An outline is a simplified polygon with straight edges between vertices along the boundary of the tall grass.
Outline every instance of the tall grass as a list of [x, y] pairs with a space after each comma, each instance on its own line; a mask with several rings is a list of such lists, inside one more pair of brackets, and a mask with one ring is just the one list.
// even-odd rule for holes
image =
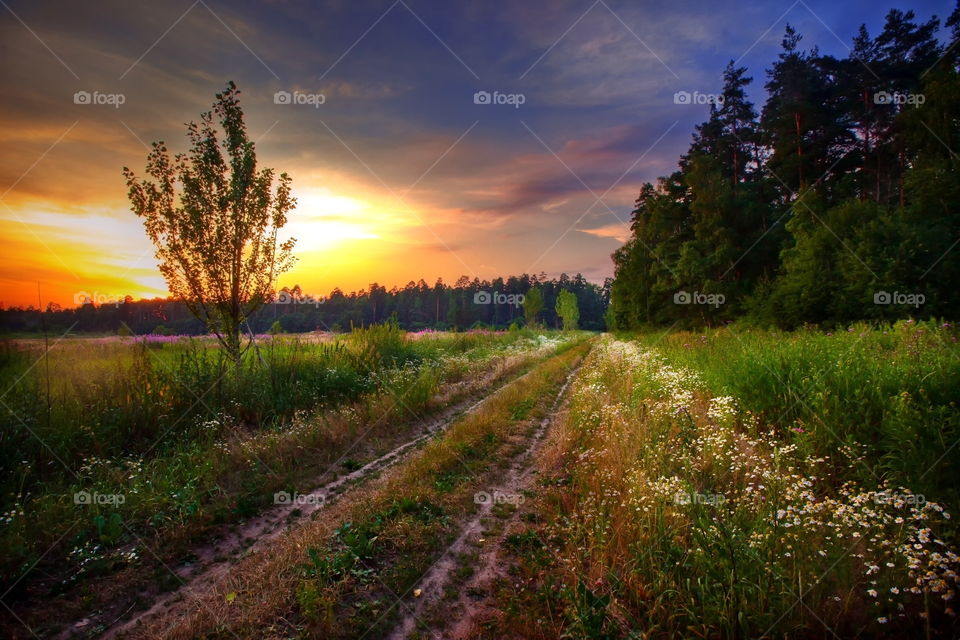
[[[501, 635], [519, 637], [615, 638], [762, 637], [952, 637], [957, 631], [953, 604], [960, 566], [955, 525], [941, 504], [895, 483], [872, 477], [860, 483], [853, 465], [883, 466], [883, 460], [860, 452], [856, 463], [845, 462], [845, 445], [835, 445], [825, 457], [816, 452], [821, 444], [794, 439], [805, 434], [777, 422], [777, 413], [755, 413], [735, 396], [716, 395], [711, 387], [727, 377], [724, 368], [741, 354], [725, 334], [708, 335], [697, 348], [698, 336], [680, 335], [659, 352], [638, 347], [636, 342], [608, 342], [594, 351], [575, 387], [570, 414], [553, 440], [552, 473], [533, 520], [546, 523], [532, 527], [512, 583], [523, 588], [502, 591], [501, 606], [510, 612]], [[799, 336], [793, 352], [788, 342], [784, 358], [836, 353], [817, 336]], [[729, 356], [711, 364], [707, 374], [676, 364], [675, 359], [707, 362], [694, 348]], [[753, 335], [753, 345], [777, 341], [778, 335]], [[921, 423], [917, 428], [931, 434], [938, 425]]]
[[240, 560], [231, 577], [200, 596], [204, 600], [172, 625], [169, 620], [153, 619], [133, 637], [218, 637], [225, 627], [244, 637], [253, 637], [279, 618], [304, 637], [341, 638], [380, 637], [388, 633], [398, 615], [406, 611], [397, 598], [409, 594], [455, 537], [462, 519], [476, 510], [475, 493], [496, 483], [518, 451], [517, 443], [529, 438], [532, 426], [549, 411], [550, 403], [568, 373], [587, 349], [579, 336], [556, 349], [563, 354], [546, 361], [527, 376], [497, 391], [475, 412], [462, 417], [447, 432], [373, 485], [365, 486], [333, 507], [328, 515], [282, 537], [266, 552]]
[[[907, 486], [933, 500], [945, 502], [957, 511], [960, 505], [960, 446], [954, 446], [960, 439], [960, 345], [955, 327], [934, 322], [903, 321], [879, 329], [857, 324], [835, 334], [807, 330], [791, 333], [725, 328], [702, 334], [678, 333], [660, 339], [648, 336], [640, 341], [655, 345], [670, 361], [696, 370], [716, 395], [734, 395], [742, 407], [760, 416], [764, 425], [774, 425], [780, 437], [819, 456], [832, 456], [841, 476], [874, 485], [884, 480]], [[834, 456], [840, 450], [849, 450], [850, 455]]]
[[[102, 550], [131, 541], [131, 535], [170, 532], [183, 525], [204, 526], [252, 515], [275, 490], [333, 462], [364, 429], [391, 420], [398, 425], [420, 416], [443, 383], [480, 370], [486, 362], [517, 347], [533, 356], [531, 335], [439, 336], [415, 341], [392, 325], [362, 329], [333, 342], [317, 343], [288, 335], [261, 342], [236, 369], [209, 339], [174, 339], [155, 342], [129, 339], [64, 339], [44, 354], [42, 346], [0, 345], [0, 388], [6, 390], [0, 412], [0, 568], [4, 584], [14, 583], [51, 545], [74, 550], [76, 561], [87, 567], [104, 560]], [[80, 491], [125, 495], [124, 505], [74, 505], [73, 493]]]

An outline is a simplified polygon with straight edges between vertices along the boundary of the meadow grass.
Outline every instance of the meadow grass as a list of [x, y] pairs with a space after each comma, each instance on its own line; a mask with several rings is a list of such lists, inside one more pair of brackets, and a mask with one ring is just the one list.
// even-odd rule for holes
[[[54, 573], [66, 581], [52, 586], [55, 594], [87, 579], [144, 563], [141, 536], [155, 545], [161, 536], [179, 552], [207, 527], [249, 517], [267, 504], [272, 493], [326, 470], [364, 434], [366, 449], [401, 438], [400, 425], [411, 425], [426, 413], [476, 390], [468, 384], [491, 371], [503, 376], [544, 356], [560, 340], [527, 332], [474, 335], [446, 334], [415, 340], [392, 325], [364, 328], [329, 343], [284, 336], [261, 343], [236, 370], [210, 339], [123, 340], [119, 339], [63, 340], [44, 354], [38, 348], [8, 345], [0, 351], [0, 382], [7, 391], [0, 417], [0, 480], [3, 514], [0, 524], [2, 584], [26, 588], [31, 581], [19, 581], [38, 559], [59, 565]], [[122, 495], [123, 503], [75, 504], [75, 493], [105, 496]]]
[[[943, 427], [955, 424], [956, 345], [950, 327], [914, 327], [908, 324], [873, 332], [861, 327], [841, 336], [723, 331], [604, 341], [591, 355], [575, 385], [569, 414], [553, 435], [543, 464], [550, 472], [527, 529], [516, 534], [515, 572], [497, 595], [503, 615], [494, 632], [511, 637], [621, 638], [756, 637], [951, 637], [958, 631], [953, 607], [959, 564], [956, 524], [946, 506], [955, 494], [956, 475], [921, 484], [929, 493], [922, 496], [912, 484], [948, 450], [915, 443], [918, 469], [890, 462], [897, 452], [890, 439], [902, 426], [901, 404], [904, 392], [917, 399], [912, 414], [914, 437], [940, 438]], [[839, 443], [830, 431], [845, 434]]]
[[198, 637], [313, 637], [336, 638], [379, 637], [388, 631], [404, 608], [396, 598], [408, 596], [423, 574], [456, 536], [462, 520], [475, 511], [474, 493], [488, 489], [545, 414], [567, 375], [589, 347], [580, 335], [557, 349], [558, 354], [534, 368], [529, 374], [494, 393], [480, 408], [457, 421], [446, 433], [391, 472], [335, 504], [325, 517], [293, 530], [273, 544], [268, 552], [242, 560], [230, 577], [202, 596], [203, 603], [173, 623], [157, 618], [136, 631], [135, 637], [193, 638]]
[[641, 343], [652, 345], [672, 363], [694, 369], [714, 394], [735, 396], [740, 407], [757, 415], [763, 424], [775, 428], [779, 437], [814, 455], [831, 457], [835, 474], [870, 485], [883, 480], [908, 486], [914, 491], [960, 512], [960, 395], [960, 335], [952, 326], [930, 321], [918, 323], [909, 320], [875, 329], [861, 323], [832, 334], [816, 331], [772, 332], [731, 327], [698, 334], [685, 332], [641, 338]]

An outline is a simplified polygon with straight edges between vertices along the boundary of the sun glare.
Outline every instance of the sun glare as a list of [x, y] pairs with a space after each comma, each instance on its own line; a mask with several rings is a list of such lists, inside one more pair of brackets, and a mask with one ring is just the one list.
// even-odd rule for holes
[[335, 249], [352, 241], [374, 239], [381, 237], [368, 225], [370, 204], [355, 198], [332, 194], [326, 189], [302, 190], [295, 194], [298, 201], [296, 209], [291, 214], [287, 225], [284, 230], [297, 239], [297, 248], [299, 252]]

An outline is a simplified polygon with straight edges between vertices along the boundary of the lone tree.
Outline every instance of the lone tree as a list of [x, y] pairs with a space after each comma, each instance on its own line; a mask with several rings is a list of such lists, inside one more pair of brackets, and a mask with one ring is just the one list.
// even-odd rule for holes
[[543, 310], [544, 304], [542, 293], [538, 287], [531, 287], [525, 295], [523, 302], [524, 314], [527, 326], [533, 327], [536, 326], [536, 320], [539, 313]]
[[[170, 156], [163, 141], [154, 142], [147, 158], [146, 172], [153, 180], [138, 180], [131, 169], [123, 167], [133, 212], [144, 219], [145, 230], [155, 246], [160, 269], [173, 296], [181, 300], [214, 333], [230, 358], [238, 365], [252, 341], [241, 347], [241, 328], [248, 317], [272, 297], [275, 279], [293, 265], [293, 237], [278, 244], [278, 232], [287, 222], [286, 214], [297, 204], [291, 196], [291, 177], [282, 172], [274, 189], [274, 170], [267, 167], [258, 171], [254, 144], [248, 137], [235, 83], [229, 82], [224, 92], [218, 93], [211, 112], [201, 113], [201, 124], [187, 123], [187, 134], [191, 144], [190, 153]], [[213, 121], [216, 115], [223, 133], [223, 139]]]
[[562, 320], [563, 330], [573, 330], [577, 329], [580, 314], [579, 313], [578, 300], [575, 293], [565, 290], [561, 290], [556, 300], [556, 313]]

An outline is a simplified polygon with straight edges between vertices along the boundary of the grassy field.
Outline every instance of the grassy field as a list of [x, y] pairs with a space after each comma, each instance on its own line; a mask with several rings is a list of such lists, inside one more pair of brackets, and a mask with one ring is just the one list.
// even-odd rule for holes
[[408, 605], [400, 603], [404, 597], [411, 598], [419, 580], [456, 536], [463, 518], [477, 508], [475, 495], [497, 481], [510, 459], [518, 454], [535, 423], [549, 412], [549, 402], [588, 345], [566, 349], [518, 381], [492, 396], [482, 409], [458, 422], [444, 437], [433, 442], [396, 473], [356, 493], [325, 519], [306, 526], [274, 545], [268, 552], [239, 562], [231, 580], [202, 595], [188, 613], [174, 623], [161, 618], [133, 632], [134, 638], [253, 637], [301, 637], [336, 638], [385, 637]]
[[[65, 339], [44, 355], [36, 342], [16, 341], [2, 353], [6, 387], [2, 454], [5, 517], [0, 527], [4, 580], [19, 617], [2, 628], [12, 637], [37, 636], [171, 638], [660, 638], [956, 637], [960, 631], [954, 611], [960, 537], [954, 515], [960, 508], [960, 343], [952, 325], [902, 322], [880, 328], [857, 325], [833, 334], [810, 330], [785, 333], [743, 328], [619, 335], [522, 331], [413, 335], [385, 325], [337, 337], [288, 336], [265, 340], [239, 371], [226, 364], [210, 340]], [[301, 493], [349, 479], [336, 500], [302, 518], [298, 508], [252, 534], [244, 523], [277, 509], [275, 492]], [[254, 537], [222, 557], [202, 557], [205, 543], [230, 533]]]
[[503, 615], [490, 624], [508, 637], [646, 638], [727, 637], [956, 637], [954, 602], [958, 567], [956, 522], [949, 517], [958, 508], [960, 352], [954, 328], [905, 322], [879, 331], [860, 326], [834, 335], [811, 332], [786, 334], [728, 329], [708, 332], [609, 338], [592, 354], [574, 391], [570, 414], [555, 433], [552, 451], [543, 464], [550, 475], [530, 515], [536, 523], [514, 533], [514, 579], [500, 585], [498, 603]]
[[[2, 584], [7, 594], [43, 600], [78, 589], [86, 596], [103, 577], [171, 561], [201, 539], [206, 529], [250, 517], [271, 503], [276, 491], [296, 488], [324, 473], [329, 476], [351, 471], [380, 451], [402, 440], [418, 421], [474, 392], [488, 392], [476, 383], [490, 383], [524, 369], [557, 348], [566, 338], [528, 332], [411, 335], [387, 325], [357, 331], [329, 342], [294, 336], [275, 338], [250, 351], [242, 369], [234, 369], [211, 340], [179, 338], [123, 339], [63, 339], [44, 352], [43, 341], [15, 341], [0, 350], [0, 382], [4, 389], [0, 435], [0, 485], [3, 515], [0, 525]], [[44, 572], [32, 571], [32, 580], [21, 579], [39, 562]]]

